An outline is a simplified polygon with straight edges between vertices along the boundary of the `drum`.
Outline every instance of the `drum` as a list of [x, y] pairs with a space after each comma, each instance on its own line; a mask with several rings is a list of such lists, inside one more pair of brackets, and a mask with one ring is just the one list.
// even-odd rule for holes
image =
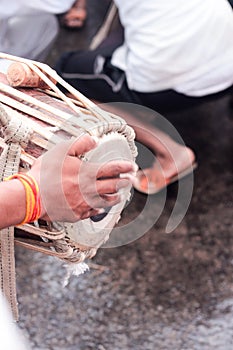
[[[60, 78], [51, 68], [44, 64], [7, 55], [1, 53], [0, 57], [10, 59], [14, 61], [9, 68], [7, 75], [9, 85], [0, 82], [0, 98], [2, 113], [1, 115], [5, 113], [5, 120], [0, 119], [1, 127], [0, 147], [2, 151], [0, 162], [0, 174], [3, 178], [17, 172], [24, 171], [30, 168], [36, 158], [49, 148], [62, 141], [79, 136], [86, 133], [98, 137], [99, 141], [97, 148], [81, 156], [86, 162], [107, 162], [114, 159], [122, 159], [135, 161], [137, 153], [134, 141], [135, 135], [133, 129], [127, 125], [123, 119], [102, 109]], [[112, 230], [120, 218], [121, 213], [130, 196], [130, 187], [124, 194], [122, 202], [115, 206], [107, 209], [105, 213], [73, 224], [65, 223], [39, 221], [34, 223], [22, 225], [15, 230], [15, 243], [34, 250], [58, 257], [68, 262], [78, 263], [94, 256], [97, 250], [108, 238]], [[8, 152], [4, 152], [5, 148], [14, 145], [19, 145], [17, 149], [11, 148], [12, 154], [10, 160]], [[14, 140], [8, 135], [14, 128]], [[63, 91], [64, 89], [69, 93], [69, 98]], [[18, 160], [12, 165], [11, 159]], [[62, 90], [55, 84], [60, 83]], [[4, 169], [8, 168], [8, 174]]]

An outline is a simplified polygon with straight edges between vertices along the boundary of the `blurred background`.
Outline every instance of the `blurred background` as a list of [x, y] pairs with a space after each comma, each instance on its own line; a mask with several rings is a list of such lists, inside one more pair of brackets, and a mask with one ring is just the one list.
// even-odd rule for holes
[[[16, 252], [17, 285], [20, 316], [19, 325], [34, 350], [166, 350], [231, 350], [233, 346], [233, 235], [232, 213], [233, 203], [232, 167], [232, 154], [233, 110], [231, 105], [232, 95], [226, 95], [216, 100], [178, 113], [170, 113], [166, 116], [180, 134], [188, 146], [196, 151], [198, 167], [194, 174], [194, 187], [193, 196], [187, 214], [179, 226], [168, 235], [164, 232], [176, 199], [177, 191], [177, 183], [168, 187], [165, 206], [158, 220], [141, 238], [127, 245], [117, 248], [100, 249], [90, 264], [90, 271], [79, 277], [72, 277], [67, 288], [61, 287], [65, 272], [62, 262], [54, 258], [17, 247]], [[88, 17], [84, 27], [78, 31], [61, 28], [60, 34], [48, 59], [48, 63], [52, 66], [60, 54], [66, 50], [87, 49], [94, 35], [102, 23], [110, 4], [109, 0], [94, 1], [88, 0]], [[147, 200], [146, 196], [135, 191], [130, 203], [123, 213], [120, 225], [129, 222], [139, 215]], [[150, 205], [143, 217], [142, 224], [153, 219], [165, 194], [161, 193], [150, 197]], [[187, 177], [182, 180], [182, 186], [189, 186], [191, 180]], [[137, 232], [143, 231], [139, 224]]]

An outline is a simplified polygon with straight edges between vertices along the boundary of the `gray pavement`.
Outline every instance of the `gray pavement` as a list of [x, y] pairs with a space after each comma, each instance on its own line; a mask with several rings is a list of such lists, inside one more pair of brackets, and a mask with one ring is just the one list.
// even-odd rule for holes
[[[169, 187], [165, 207], [157, 222], [137, 241], [119, 248], [101, 249], [93, 260], [90, 272], [78, 277], [72, 277], [68, 286], [63, 289], [62, 282], [65, 272], [60, 260], [20, 248], [16, 249], [18, 297], [20, 314], [19, 326], [29, 341], [33, 350], [190, 350], [233, 350], [233, 238], [232, 209], [233, 205], [232, 160], [233, 110], [230, 106], [230, 96], [225, 96], [219, 99], [180, 113], [172, 113], [166, 116], [172, 122], [183, 138], [186, 144], [193, 148], [197, 154], [198, 168], [195, 172], [193, 196], [187, 214], [179, 226], [170, 234], [165, 234], [165, 228], [176, 199], [177, 183]], [[62, 31], [49, 60], [52, 64], [59, 53], [66, 49], [87, 47], [91, 37], [100, 23], [108, 1], [97, 2], [89, 0], [89, 19], [84, 29], [78, 32]], [[122, 218], [121, 226], [140, 214], [146, 196], [135, 192], [130, 204], [125, 210]], [[143, 224], [155, 214], [163, 194], [154, 196], [138, 230], [143, 230]], [[184, 178], [183, 185], [189, 186], [189, 178]]]

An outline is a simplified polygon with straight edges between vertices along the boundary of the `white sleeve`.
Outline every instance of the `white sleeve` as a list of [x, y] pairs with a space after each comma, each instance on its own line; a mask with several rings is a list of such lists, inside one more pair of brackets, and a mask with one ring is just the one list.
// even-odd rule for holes
[[5, 350], [11, 350], [15, 349], [20, 350], [29, 350], [29, 348], [24, 339], [23, 336], [15, 323], [12, 318], [9, 308], [4, 299], [2, 295], [0, 293], [0, 335], [1, 343], [4, 349]]
[[[5, 39], [5, 35], [8, 23], [7, 19], [0, 19], [0, 52], [4, 52], [8, 51], [6, 50]], [[0, 72], [2, 73], [6, 73], [9, 66], [9, 65], [13, 62], [5, 59], [0, 59]]]
[[34, 0], [29, 2], [28, 0], [27, 1], [27, 6], [31, 8], [33, 10], [37, 10], [46, 12], [54, 14], [58, 14], [63, 13], [67, 11], [71, 8], [75, 1], [76, 0]]
[[0, 0], [0, 18], [5, 18], [25, 14], [32, 14], [40, 12], [46, 12], [52, 14], [58, 14], [63, 13], [67, 11], [71, 8], [75, 1], [76, 0], [35, 0], [31, 1], [27, 0], [11, 0], [9, 3], [9, 0]]
[[10, 60], [0, 58], [0, 73], [2, 73], [6, 74], [9, 66], [12, 64], [12, 61]]

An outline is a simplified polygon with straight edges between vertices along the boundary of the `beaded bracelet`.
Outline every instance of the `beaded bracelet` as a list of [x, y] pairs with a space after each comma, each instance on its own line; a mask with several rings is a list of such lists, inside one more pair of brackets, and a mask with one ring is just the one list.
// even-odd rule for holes
[[35, 179], [30, 175], [26, 174], [15, 174], [3, 180], [6, 181], [16, 179], [20, 180], [24, 187], [26, 196], [26, 212], [24, 220], [18, 226], [28, 223], [36, 221], [40, 218], [41, 213], [42, 209], [41, 201], [38, 184], [37, 183]]

